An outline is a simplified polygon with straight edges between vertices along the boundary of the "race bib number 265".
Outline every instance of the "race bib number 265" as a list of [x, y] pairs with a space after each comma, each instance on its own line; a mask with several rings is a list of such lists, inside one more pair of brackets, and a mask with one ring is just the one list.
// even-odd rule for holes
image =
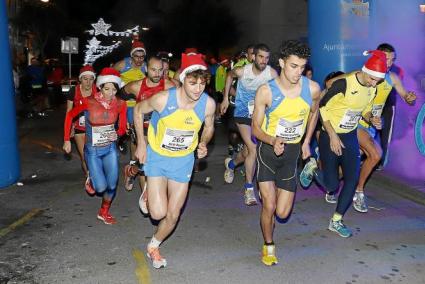
[[185, 130], [171, 129], [167, 128], [161, 144], [161, 148], [171, 151], [177, 151], [186, 150], [192, 145], [194, 138], [194, 134], [196, 133], [192, 130]]

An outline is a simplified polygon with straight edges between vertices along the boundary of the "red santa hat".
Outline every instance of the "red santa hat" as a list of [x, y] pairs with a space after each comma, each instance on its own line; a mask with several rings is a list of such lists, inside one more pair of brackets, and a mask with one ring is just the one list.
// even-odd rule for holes
[[146, 55], [146, 50], [144, 44], [142, 42], [138, 41], [134, 41], [132, 45], [131, 52], [130, 51], [130, 56], [132, 56], [134, 52], [141, 51], [143, 51]]
[[362, 71], [372, 76], [380, 78], [385, 78], [385, 75], [387, 71], [386, 56], [384, 52], [379, 50], [373, 50], [369, 51], [366, 51], [362, 54], [366, 56], [371, 54], [372, 56], [367, 60], [362, 68]]
[[87, 65], [83, 66], [80, 70], [78, 79], [79, 78], [81, 81], [82, 76], [88, 75], [89, 76], [94, 76], [92, 77], [96, 78], [96, 75], [94, 70], [92, 66], [90, 65]]
[[181, 65], [179, 78], [182, 83], [183, 83], [184, 79], [188, 73], [198, 70], [207, 70], [207, 65], [203, 59], [203, 55], [202, 54], [198, 54], [190, 55], [183, 53], [182, 56], [181, 61]]
[[186, 48], [184, 52], [185, 54], [190, 55], [194, 55], [199, 53], [197, 49], [198, 48], [192, 47], [188, 48]]
[[115, 83], [121, 88], [123, 85], [123, 83], [120, 77], [120, 73], [116, 70], [115, 69], [110, 67], [106, 67], [105, 69], [104, 67], [98, 76], [96, 83], [96, 85], [99, 89], [100, 87], [100, 86], [106, 83]]

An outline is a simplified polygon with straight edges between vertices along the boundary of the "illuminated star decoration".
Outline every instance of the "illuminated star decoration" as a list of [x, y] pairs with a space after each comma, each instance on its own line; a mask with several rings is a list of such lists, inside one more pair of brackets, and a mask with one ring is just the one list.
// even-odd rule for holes
[[111, 26], [110, 24], [106, 24], [103, 19], [104, 18], [100, 18], [97, 23], [93, 24], [90, 24], [93, 26], [94, 30], [94, 36], [102, 34], [103, 35], [108, 36], [108, 30]]
[[95, 50], [100, 46], [98, 45], [102, 42], [96, 39], [98, 38], [94, 37], [92, 39], [88, 41], [88, 45], [87, 47], [91, 50]]
[[90, 38], [87, 42], [86, 48], [85, 52], [84, 65], [88, 64], [92, 64], [99, 58], [107, 54], [111, 53], [114, 49], [118, 48], [122, 41], [112, 41], [116, 43], [109, 45], [101, 45], [102, 41], [98, 40], [95, 36], [99, 35], [121, 37], [130, 37], [134, 33], [139, 33], [139, 25], [121, 32], [109, 31], [111, 25], [104, 22], [103, 18], [100, 18], [97, 23], [91, 24], [94, 29], [89, 30], [85, 31], [94, 37]]
[[87, 64], [91, 65], [99, 58], [105, 55], [110, 53], [115, 49], [121, 44], [121, 40], [112, 45], [107, 46], [99, 45], [99, 41], [96, 42], [96, 45], [90, 45], [90, 40], [89, 43], [86, 47], [87, 49], [85, 53], [84, 65], [88, 65]]

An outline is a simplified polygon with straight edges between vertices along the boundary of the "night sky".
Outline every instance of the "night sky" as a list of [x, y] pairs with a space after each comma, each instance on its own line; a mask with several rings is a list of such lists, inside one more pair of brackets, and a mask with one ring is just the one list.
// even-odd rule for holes
[[[52, 0], [47, 5], [38, 3], [32, 5], [29, 10], [24, 9], [18, 17], [21, 25], [28, 25], [29, 29], [34, 28], [47, 39], [45, 43], [44, 58], [57, 57], [63, 61], [65, 57], [60, 54], [60, 39], [68, 36], [79, 37], [80, 55], [74, 55], [75, 60], [80, 64], [84, 61], [82, 54], [87, 41], [91, 36], [84, 31], [92, 28], [91, 24], [97, 22], [99, 18], [103, 18], [105, 22], [112, 25], [110, 31], [123, 31], [137, 25], [149, 27], [149, 32], [141, 31], [141, 39], [147, 48], [148, 55], [161, 51], [169, 51], [178, 56], [186, 47], [196, 47], [202, 52], [206, 54], [218, 55], [220, 48], [232, 47], [238, 41], [238, 33], [234, 18], [227, 7], [223, 6], [222, 1], [196, 1], [192, 0], [166, 1], [145, 0], [141, 1], [116, 1], [110, 0], [98, 1], [90, 0], [86, 1]], [[131, 38], [114, 38], [101, 35], [97, 37], [105, 45], [111, 44], [113, 40], [123, 40], [123, 45], [109, 55], [99, 60], [95, 65], [105, 65], [116, 61], [129, 54]]]

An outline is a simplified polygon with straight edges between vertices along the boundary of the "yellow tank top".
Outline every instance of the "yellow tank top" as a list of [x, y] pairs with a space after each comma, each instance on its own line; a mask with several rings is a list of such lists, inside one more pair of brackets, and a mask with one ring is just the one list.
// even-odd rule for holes
[[[325, 121], [329, 120], [336, 133], [347, 133], [352, 131], [357, 128], [360, 118], [372, 109], [372, 102], [376, 93], [376, 88], [363, 86], [359, 83], [355, 73], [351, 73], [341, 80], [346, 80], [346, 88], [344, 93], [340, 92], [336, 94], [332, 92], [334, 85], [330, 88], [330, 90], [322, 99], [320, 110], [321, 117]], [[333, 84], [338, 84], [338, 80]]]
[[[142, 70], [144, 66], [137, 68], [133, 68], [131, 64], [131, 58], [125, 58], [124, 60], [125, 64], [124, 68], [120, 71], [120, 77], [125, 85], [131, 82], [139, 80], [140, 80], [146, 77]], [[135, 100], [127, 100], [126, 103], [127, 103], [127, 107], [133, 107], [137, 104]]]
[[130, 82], [139, 80], [145, 78], [145, 74], [139, 69], [141, 68], [132, 68], [120, 74], [120, 76], [124, 84], [128, 84]]
[[196, 148], [198, 144], [198, 133], [200, 130], [205, 117], [205, 112], [208, 95], [203, 93], [193, 109], [188, 110], [180, 109], [178, 107], [177, 101], [176, 88], [172, 88], [168, 90], [169, 94], [166, 105], [161, 113], [153, 111], [148, 130], [148, 142], [153, 151], [161, 155], [168, 157], [181, 157], [192, 153]]
[[300, 95], [295, 98], [289, 98], [284, 95], [279, 88], [275, 78], [267, 83], [272, 93], [272, 105], [266, 110], [265, 117], [262, 124], [262, 130], [271, 136], [284, 138], [287, 143], [292, 144], [299, 143], [303, 136], [305, 131], [311, 107], [312, 101], [309, 85], [309, 80], [303, 76], [302, 79], [302, 87]]
[[[377, 93], [373, 101], [372, 110], [372, 115], [375, 116], [380, 117], [381, 115], [387, 99], [393, 87], [393, 83], [390, 76], [390, 73], [386, 73], [384, 81], [377, 85]], [[364, 119], [361, 119], [359, 123], [364, 127], [367, 128], [371, 126], [371, 125], [367, 123]]]
[[175, 72], [171, 70], [168, 70], [168, 74], [167, 74], [169, 79], [173, 79], [175, 75]]

